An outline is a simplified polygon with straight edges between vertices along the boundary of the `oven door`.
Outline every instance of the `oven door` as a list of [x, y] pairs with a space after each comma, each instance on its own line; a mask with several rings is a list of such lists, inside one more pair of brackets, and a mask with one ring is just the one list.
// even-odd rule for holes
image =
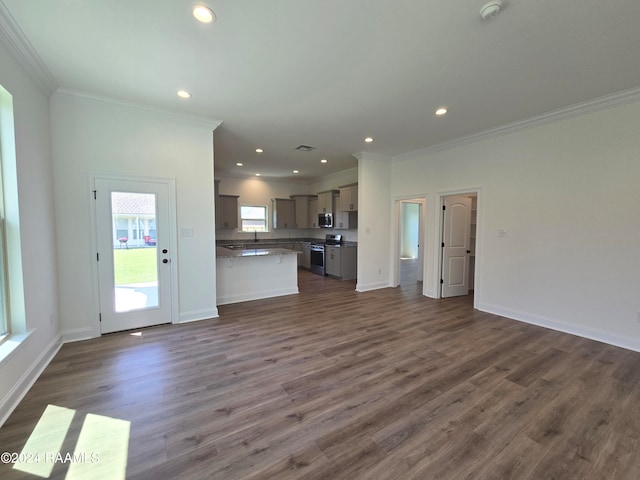
[[310, 255], [311, 256], [310, 267], [311, 272], [320, 275], [325, 275], [324, 250], [324, 246], [311, 246]]

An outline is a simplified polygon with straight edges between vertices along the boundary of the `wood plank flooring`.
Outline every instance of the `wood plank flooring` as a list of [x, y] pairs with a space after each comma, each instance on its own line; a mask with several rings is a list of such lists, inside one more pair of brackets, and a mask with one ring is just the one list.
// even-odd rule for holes
[[[75, 410], [75, 415], [60, 450], [73, 453], [88, 413], [129, 421], [127, 479], [306, 479], [640, 479], [640, 354], [473, 310], [471, 296], [436, 301], [421, 296], [421, 283], [364, 293], [354, 292], [355, 284], [300, 272], [300, 295], [222, 306], [219, 318], [190, 324], [160, 326], [142, 330], [140, 336], [125, 332], [64, 346], [0, 431], [0, 451], [20, 452], [48, 404]], [[0, 464], [0, 479], [39, 478]], [[49, 478], [65, 478], [70, 465], [57, 463]], [[108, 461], [108, 453], [101, 452], [101, 461]]]

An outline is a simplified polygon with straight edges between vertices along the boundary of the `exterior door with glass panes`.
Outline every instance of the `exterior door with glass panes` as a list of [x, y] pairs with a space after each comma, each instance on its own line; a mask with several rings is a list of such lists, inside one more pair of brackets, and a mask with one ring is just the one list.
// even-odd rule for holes
[[172, 321], [171, 266], [172, 250], [169, 204], [169, 184], [158, 181], [136, 181], [95, 178], [95, 199], [98, 277], [99, 285], [101, 333], [107, 333], [167, 323]]

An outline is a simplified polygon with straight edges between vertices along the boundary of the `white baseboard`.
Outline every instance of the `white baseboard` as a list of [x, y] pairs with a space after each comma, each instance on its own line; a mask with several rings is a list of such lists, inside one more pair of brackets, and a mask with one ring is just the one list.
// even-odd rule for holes
[[265, 290], [248, 294], [242, 294], [226, 296], [217, 296], [217, 305], [223, 305], [247, 301], [262, 299], [287, 295], [298, 294], [299, 292], [297, 287], [293, 289], [288, 288], [284, 289]]
[[92, 328], [86, 327], [82, 328], [70, 330], [66, 330], [62, 331], [62, 339], [63, 343], [67, 343], [85, 340], [91, 339], [96, 337]]
[[391, 285], [387, 282], [377, 282], [379, 283], [363, 284], [357, 283], [356, 287], [356, 291], [360, 292], [364, 292], [374, 290], [385, 288], [389, 288], [390, 286]]
[[25, 369], [23, 374], [17, 383], [4, 396], [0, 402], [0, 427], [2, 426], [24, 397], [57, 353], [63, 344], [61, 336], [57, 334], [31, 365]]
[[482, 303], [477, 306], [479, 310], [498, 315], [511, 319], [582, 337], [634, 351], [640, 352], [640, 338], [626, 336], [618, 333], [591, 327], [578, 325], [535, 315], [525, 312], [506, 308], [492, 304]]
[[209, 319], [214, 318], [218, 318], [219, 316], [217, 307], [213, 309], [207, 309], [180, 313], [178, 321], [174, 323], [180, 324]]

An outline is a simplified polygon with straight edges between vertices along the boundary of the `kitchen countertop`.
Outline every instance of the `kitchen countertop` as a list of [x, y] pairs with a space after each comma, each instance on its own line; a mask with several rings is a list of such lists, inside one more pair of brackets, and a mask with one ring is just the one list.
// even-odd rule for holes
[[216, 247], [216, 258], [231, 258], [250, 257], [274, 255], [299, 255], [301, 252], [293, 250], [281, 248], [264, 248], [230, 249], [219, 246]]

